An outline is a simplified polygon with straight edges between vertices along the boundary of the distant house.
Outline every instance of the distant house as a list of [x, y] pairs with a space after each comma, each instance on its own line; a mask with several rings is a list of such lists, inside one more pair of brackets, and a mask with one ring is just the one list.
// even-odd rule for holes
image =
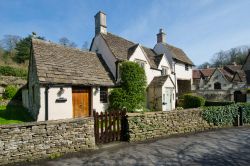
[[101, 55], [109, 68], [115, 79], [118, 84], [120, 80], [119, 69], [119, 65], [124, 61], [132, 61], [138, 63], [145, 71], [147, 79], [147, 106], [151, 109], [167, 111], [175, 108], [175, 102], [178, 94], [182, 94], [191, 90], [192, 73], [192, 69], [193, 63], [182, 50], [173, 46], [166, 44], [165, 40], [166, 36], [162, 29], [160, 31], [157, 35], [157, 43], [154, 48], [155, 49], [148, 48], [138, 43], [133, 42], [108, 32], [106, 22], [106, 14], [102, 12], [98, 12], [95, 16], [95, 37], [93, 38], [90, 50], [97, 53]]
[[[249, 53], [242, 68], [244, 71], [246, 75], [247, 85], [248, 89], [250, 89], [250, 51], [249, 49]], [[250, 92], [248, 91], [247, 97], [247, 101], [250, 102]]]
[[108, 88], [115, 85], [113, 77], [103, 60], [101, 56], [93, 52], [87, 52], [72, 48], [65, 47], [57, 44], [36, 39], [32, 39], [32, 44], [29, 68], [28, 82], [29, 98], [29, 109], [35, 119], [38, 121], [50, 120], [91, 116], [93, 110], [105, 110], [107, 107], [107, 102]]
[[240, 95], [245, 93], [246, 78], [243, 70], [241, 70], [242, 66], [240, 65], [227, 65], [222, 68], [216, 68], [198, 69], [194, 69], [193, 72], [193, 90], [194, 90], [210, 100], [223, 100], [234, 101], [243, 100], [243, 101], [246, 99], [239, 99]]

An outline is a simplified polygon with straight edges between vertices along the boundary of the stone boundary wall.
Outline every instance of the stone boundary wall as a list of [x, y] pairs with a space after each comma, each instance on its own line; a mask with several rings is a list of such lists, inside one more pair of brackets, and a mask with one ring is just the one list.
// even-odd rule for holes
[[94, 124], [94, 120], [91, 116], [87, 118], [83, 118], [62, 120], [39, 122], [34, 122], [15, 125], [8, 125], [0, 126], [0, 165], [17, 162], [26, 161], [31, 161], [36, 159], [51, 158], [57, 157], [62, 154], [69, 152], [73, 152], [83, 150], [95, 149]]
[[137, 113], [127, 113], [128, 124], [129, 140], [131, 142], [143, 141], [148, 139], [152, 139], [177, 134], [181, 134], [185, 133], [202, 131], [219, 127], [212, 124], [208, 124], [204, 119], [203, 121], [201, 114], [201, 110], [197, 109], [191, 109], [189, 110], [182, 110], [166, 112], [159, 112]]

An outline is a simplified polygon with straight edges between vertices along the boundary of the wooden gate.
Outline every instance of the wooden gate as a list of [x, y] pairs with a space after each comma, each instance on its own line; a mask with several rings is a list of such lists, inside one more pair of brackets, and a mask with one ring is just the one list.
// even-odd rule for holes
[[126, 118], [126, 111], [116, 111], [104, 112], [99, 113], [95, 111], [94, 112], [94, 126], [95, 138], [96, 144], [107, 143], [115, 141], [124, 141], [126, 138], [126, 123], [127, 125]]

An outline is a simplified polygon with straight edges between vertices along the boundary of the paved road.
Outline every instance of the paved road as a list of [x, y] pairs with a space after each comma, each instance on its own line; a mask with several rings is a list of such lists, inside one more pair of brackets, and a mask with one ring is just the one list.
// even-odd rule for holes
[[200, 133], [192, 135], [178, 137], [158, 140], [153, 142], [134, 144], [126, 144], [122, 146], [103, 149], [90, 153], [80, 153], [73, 157], [57, 159], [52, 161], [47, 161], [30, 164], [32, 165], [55, 166], [63, 166], [72, 165], [76, 166], [85, 165], [158, 165], [217, 165], [221, 166], [250, 165], [250, 128], [244, 127], [246, 128], [234, 128]]

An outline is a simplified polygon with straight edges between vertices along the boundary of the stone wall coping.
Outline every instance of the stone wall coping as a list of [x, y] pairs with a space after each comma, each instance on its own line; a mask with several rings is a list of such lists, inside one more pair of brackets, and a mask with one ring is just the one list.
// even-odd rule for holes
[[129, 113], [125, 114], [129, 117], [138, 116], [153, 115], [167, 114], [172, 113], [184, 112], [191, 111], [201, 111], [201, 109], [199, 108], [194, 108], [190, 109], [177, 110], [167, 111], [163, 111], [147, 112], [141, 112]]
[[64, 123], [72, 123], [82, 121], [88, 121], [93, 119], [93, 117], [82, 117], [80, 118], [68, 119], [52, 120], [47, 121], [31, 122], [26, 122], [18, 124], [14, 124], [0, 125], [0, 129], [13, 128], [18, 128], [30, 126], [48, 125], [50, 125]]

